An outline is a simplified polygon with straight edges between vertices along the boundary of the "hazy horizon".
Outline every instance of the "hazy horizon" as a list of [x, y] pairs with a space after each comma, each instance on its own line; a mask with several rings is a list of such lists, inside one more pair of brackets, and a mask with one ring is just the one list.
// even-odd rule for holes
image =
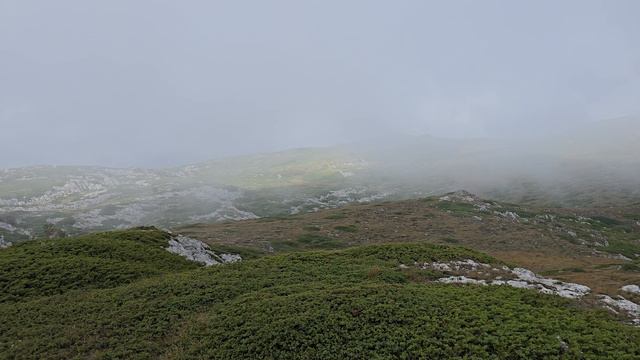
[[599, 120], [623, 117], [637, 118], [640, 111], [640, 26], [634, 16], [640, 12], [639, 1], [566, 1], [560, 2], [458, 1], [444, 2], [398, 1], [311, 2], [277, 1], [247, 5], [231, 1], [210, 2], [120, 1], [89, 3], [80, 1], [30, 2], [7, 0], [0, 5], [0, 168], [40, 165], [86, 165], [116, 167], [167, 167], [225, 157], [300, 148], [349, 144], [394, 137], [428, 135], [441, 138], [513, 138], [557, 135]]

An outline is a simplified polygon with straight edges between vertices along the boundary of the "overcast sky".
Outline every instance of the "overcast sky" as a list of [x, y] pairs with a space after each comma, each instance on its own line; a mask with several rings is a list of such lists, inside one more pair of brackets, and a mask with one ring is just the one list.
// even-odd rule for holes
[[429, 134], [448, 137], [506, 136], [550, 133], [600, 119], [640, 114], [640, 0], [562, 1], [425, 1], [320, 0], [264, 1], [173, 1], [0, 0], [0, 168], [39, 164], [88, 164], [114, 166], [166, 166], [238, 154], [359, 141], [394, 134]]

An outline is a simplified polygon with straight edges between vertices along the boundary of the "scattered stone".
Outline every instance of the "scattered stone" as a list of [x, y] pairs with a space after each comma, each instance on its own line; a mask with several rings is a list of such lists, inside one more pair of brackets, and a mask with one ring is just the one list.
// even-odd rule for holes
[[[421, 264], [415, 263], [422, 269], [429, 269], [443, 272], [450, 276], [438, 279], [437, 282], [450, 283], [471, 284], [494, 285], [506, 285], [517, 288], [533, 289], [545, 294], [551, 294], [567, 298], [581, 298], [592, 290], [588, 287], [583, 285], [572, 283], [568, 283], [540, 276], [527, 269], [521, 268], [510, 269], [509, 267], [503, 265], [501, 269], [491, 267], [489, 264], [480, 263], [470, 259], [461, 261], [439, 262], [425, 263]], [[471, 274], [479, 276], [485, 279], [475, 279], [467, 276]]]
[[7, 248], [13, 245], [12, 244], [12, 243], [6, 240], [5, 240], [3, 235], [0, 235], [0, 249]]
[[473, 216], [473, 219], [477, 221], [481, 221], [483, 220], [482, 217], [478, 216]]
[[606, 295], [600, 295], [599, 298], [601, 302], [609, 306], [612, 311], [616, 312], [612, 307], [619, 310], [623, 312], [631, 318], [631, 322], [635, 325], [640, 325], [640, 305], [630, 301], [622, 297], [618, 297], [618, 299], [614, 299]]
[[475, 271], [481, 267], [486, 268], [490, 268], [490, 265], [476, 262], [476, 261], [469, 259], [461, 261], [453, 261], [445, 263], [440, 263], [438, 262], [419, 264], [422, 269], [431, 269], [445, 272], [456, 271]]
[[234, 263], [242, 260], [241, 256], [237, 254], [224, 253], [220, 253], [219, 256], [223, 261], [225, 263]]
[[437, 280], [438, 282], [450, 284], [452, 283], [463, 284], [488, 285], [487, 284], [485, 280], [479, 280], [473, 279], [463, 276], [451, 276], [449, 277], [441, 278]]
[[567, 343], [566, 342], [562, 340], [560, 336], [557, 336], [557, 338], [560, 343], [560, 348], [561, 352], [565, 353], [569, 351], [569, 347]]
[[511, 271], [515, 275], [521, 280], [525, 281], [531, 284], [535, 284], [539, 291], [545, 293], [552, 293], [559, 296], [567, 298], [579, 298], [587, 294], [592, 290], [588, 287], [580, 284], [562, 282], [557, 280], [546, 278], [539, 276], [527, 269], [521, 268], [516, 268]]
[[500, 216], [513, 222], [519, 222], [520, 218], [520, 217], [517, 213], [510, 211], [501, 212], [497, 211], [494, 211], [494, 214]]
[[556, 215], [548, 214], [544, 214], [542, 215], [538, 215], [537, 214], [536, 219], [548, 221], [553, 221], [556, 219]]
[[168, 241], [169, 246], [165, 249], [170, 252], [184, 257], [191, 261], [199, 262], [206, 266], [219, 265], [219, 264], [232, 263], [242, 260], [241, 255], [224, 253], [218, 254], [211, 250], [208, 245], [198, 240], [181, 235], [177, 235]]
[[640, 286], [631, 284], [632, 285], [626, 285], [620, 288], [622, 289], [619, 290], [626, 292], [634, 294], [640, 294]]
[[609, 258], [618, 260], [631, 261], [633, 260], [621, 254], [613, 254], [609, 256]]

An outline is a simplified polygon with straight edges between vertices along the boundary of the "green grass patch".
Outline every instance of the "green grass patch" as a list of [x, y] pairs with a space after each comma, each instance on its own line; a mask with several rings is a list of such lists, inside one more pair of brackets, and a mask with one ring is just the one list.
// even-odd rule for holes
[[323, 235], [311, 233], [301, 234], [297, 239], [297, 242], [302, 244], [306, 247], [311, 248], [326, 249], [330, 249], [340, 247], [343, 245], [341, 241], [336, 239], [331, 238]]
[[[163, 258], [153, 249], [161, 249], [166, 235], [154, 229], [93, 235], [77, 239], [58, 249], [42, 241], [20, 250], [22, 262], [36, 261], [51, 252], [51, 259], [117, 259], [126, 264], [138, 261], [161, 269], [162, 273], [133, 279], [126, 277], [105, 288], [92, 287], [93, 283], [72, 287], [63, 280], [55, 294], [16, 293], [14, 298], [0, 300], [0, 358], [67, 359], [73, 358], [130, 359], [164, 358], [181, 359], [205, 358], [222, 359], [372, 358], [567, 359], [637, 359], [640, 355], [640, 330], [619, 323], [606, 312], [583, 309], [576, 302], [527, 290], [507, 287], [449, 285], [426, 282], [442, 274], [418, 269], [413, 263], [469, 259], [499, 265], [498, 261], [485, 254], [460, 247], [424, 244], [385, 244], [344, 249], [294, 252], [256, 258], [235, 264], [205, 268], [195, 265], [180, 267], [180, 257]], [[291, 243], [298, 247], [323, 246], [332, 239], [306, 234]], [[46, 268], [54, 282], [65, 278], [67, 267]], [[11, 278], [28, 280], [30, 275], [23, 274]], [[400, 269], [399, 264], [409, 264], [409, 269]], [[13, 276], [3, 272], [2, 279]]]
[[593, 216], [591, 219], [601, 224], [602, 226], [609, 227], [620, 225], [624, 224], [623, 223], [615, 219], [603, 216]]
[[306, 231], [320, 231], [321, 229], [321, 227], [317, 225], [308, 225], [303, 227], [303, 229]]
[[640, 254], [640, 245], [635, 241], [631, 240], [613, 239], [609, 239], [609, 246], [603, 248], [606, 252], [617, 254], [621, 254], [625, 256], [634, 259], [636, 254]]
[[332, 214], [326, 216], [325, 219], [334, 220], [344, 219], [348, 216], [344, 213], [340, 212]]
[[625, 271], [636, 272], [640, 272], [640, 261], [636, 260], [635, 261], [622, 264], [621, 267], [621, 269]]
[[340, 226], [335, 226], [334, 229], [343, 232], [354, 233], [358, 231], [358, 230], [357, 226], [353, 225], [338, 225]]
[[[566, 307], [566, 302], [504, 287], [428, 285], [365, 284], [342, 288], [312, 288], [305, 291], [285, 290], [284, 295], [268, 291], [246, 294], [202, 316], [179, 340], [183, 358], [311, 358], [334, 359], [369, 358], [410, 359], [460, 359], [465, 358], [482, 359], [613, 358], [633, 358], [638, 352], [638, 345], [626, 342], [637, 338], [637, 331], [629, 329], [623, 334], [616, 333], [622, 326], [603, 322], [598, 316], [581, 314]], [[568, 345], [568, 350], [561, 347], [560, 339]], [[269, 309], [269, 316], [264, 316], [264, 309]], [[592, 321], [599, 330], [593, 332]]]
[[476, 212], [476, 209], [473, 204], [466, 203], [452, 202], [446, 201], [442, 201], [435, 204], [436, 208], [441, 209], [439, 210], [449, 211], [455, 214], [468, 215]]
[[140, 229], [94, 234], [80, 237], [26, 242], [0, 251], [0, 302], [20, 301], [26, 299], [63, 293], [71, 290], [82, 289], [107, 288], [122, 285], [143, 278], [178, 271], [182, 271], [197, 268], [197, 264], [165, 251], [170, 235], [154, 228], [142, 228]]

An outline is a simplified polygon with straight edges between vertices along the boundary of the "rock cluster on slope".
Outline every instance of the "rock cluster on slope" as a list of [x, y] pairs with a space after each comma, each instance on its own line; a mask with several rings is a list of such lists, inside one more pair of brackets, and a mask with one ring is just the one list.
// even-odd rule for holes
[[219, 264], [232, 263], [242, 260], [241, 256], [236, 254], [222, 253], [218, 254], [211, 250], [208, 245], [198, 240], [181, 235], [177, 235], [169, 240], [169, 246], [165, 249], [168, 251], [184, 257], [189, 260], [201, 263], [206, 266], [219, 265]]

